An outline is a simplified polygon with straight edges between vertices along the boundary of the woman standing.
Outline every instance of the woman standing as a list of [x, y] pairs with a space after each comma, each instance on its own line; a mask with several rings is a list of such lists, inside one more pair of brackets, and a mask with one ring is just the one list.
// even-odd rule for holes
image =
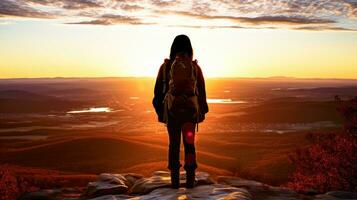
[[195, 179], [195, 170], [197, 167], [195, 147], [195, 129], [198, 128], [198, 123], [203, 121], [208, 110], [206, 98], [205, 83], [201, 68], [197, 65], [197, 60], [193, 61], [193, 51], [190, 40], [186, 35], [177, 35], [172, 44], [169, 59], [165, 59], [164, 63], [160, 67], [156, 81], [154, 92], [153, 105], [158, 116], [158, 120], [166, 124], [168, 132], [169, 138], [168, 167], [171, 172], [171, 180], [172, 188], [179, 188], [179, 178], [181, 166], [179, 156], [180, 151], [181, 133], [183, 138], [185, 157], [184, 169], [186, 170], [186, 187], [190, 188], [194, 187]]

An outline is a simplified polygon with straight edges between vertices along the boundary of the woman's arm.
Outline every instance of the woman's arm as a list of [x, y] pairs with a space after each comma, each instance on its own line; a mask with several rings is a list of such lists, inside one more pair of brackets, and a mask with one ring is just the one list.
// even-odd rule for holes
[[154, 96], [152, 102], [153, 105], [158, 116], [159, 121], [161, 121], [163, 113], [163, 102], [162, 104], [165, 95], [164, 86], [164, 81], [163, 83], [164, 75], [163, 77], [164, 69], [165, 65], [166, 67], [167, 59], [165, 59], [165, 61], [160, 67], [156, 80], [154, 90]]

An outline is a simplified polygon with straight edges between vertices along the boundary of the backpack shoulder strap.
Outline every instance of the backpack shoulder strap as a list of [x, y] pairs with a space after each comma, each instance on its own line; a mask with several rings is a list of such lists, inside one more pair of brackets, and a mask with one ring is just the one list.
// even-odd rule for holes
[[169, 79], [171, 80], [173, 77], [174, 68], [175, 68], [177, 63], [179, 62], [175, 59], [176, 60], [173, 60], [171, 65], [170, 68], [169, 77], [170, 75]]
[[163, 91], [162, 91], [164, 95], [166, 92], [166, 87], [167, 75], [166, 70], [167, 66], [169, 63], [169, 59], [165, 59], [163, 65], [163, 80], [162, 78], [163, 82]]
[[192, 76], [194, 79], [194, 92], [198, 95], [197, 83], [198, 73], [198, 66], [197, 62], [198, 62], [196, 58], [193, 62], [192, 60]]
[[198, 62], [196, 58], [193, 62], [194, 63], [194, 67], [192, 68], [194, 68], [194, 72], [195, 80], [197, 80], [198, 74]]

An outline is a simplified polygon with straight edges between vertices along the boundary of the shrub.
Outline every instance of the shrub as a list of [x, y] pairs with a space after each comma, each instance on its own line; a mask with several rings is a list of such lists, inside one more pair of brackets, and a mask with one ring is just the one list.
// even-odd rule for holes
[[19, 190], [17, 180], [10, 172], [8, 166], [4, 165], [2, 166], [0, 166], [0, 198], [1, 200], [5, 200], [16, 199], [18, 194], [19, 194]]
[[0, 200], [13, 200], [19, 197], [22, 193], [27, 192], [29, 192], [37, 190], [37, 188], [30, 185], [27, 181], [20, 177], [18, 177], [13, 174], [9, 165], [3, 164], [4, 165], [0, 165]]
[[336, 97], [338, 108], [344, 119], [344, 128], [340, 132], [328, 133], [313, 133], [307, 134], [307, 138], [311, 143], [311, 145], [299, 149], [289, 157], [295, 167], [295, 172], [290, 176], [291, 181], [286, 185], [289, 187], [299, 191], [306, 191], [310, 189], [314, 189], [321, 193], [333, 190], [338, 190], [357, 191], [357, 158], [356, 154], [357, 150], [356, 130], [357, 122], [357, 97], [348, 101], [342, 101], [340, 98]]

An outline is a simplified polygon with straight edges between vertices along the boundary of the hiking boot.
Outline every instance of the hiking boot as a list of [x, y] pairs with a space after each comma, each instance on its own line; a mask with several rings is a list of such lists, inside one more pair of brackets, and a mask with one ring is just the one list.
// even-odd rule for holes
[[187, 170], [186, 173], [186, 188], [193, 188], [195, 183], [195, 170]]
[[170, 177], [171, 175], [171, 188], [176, 189], [178, 189], [180, 185], [180, 171], [178, 170], [171, 170]]

